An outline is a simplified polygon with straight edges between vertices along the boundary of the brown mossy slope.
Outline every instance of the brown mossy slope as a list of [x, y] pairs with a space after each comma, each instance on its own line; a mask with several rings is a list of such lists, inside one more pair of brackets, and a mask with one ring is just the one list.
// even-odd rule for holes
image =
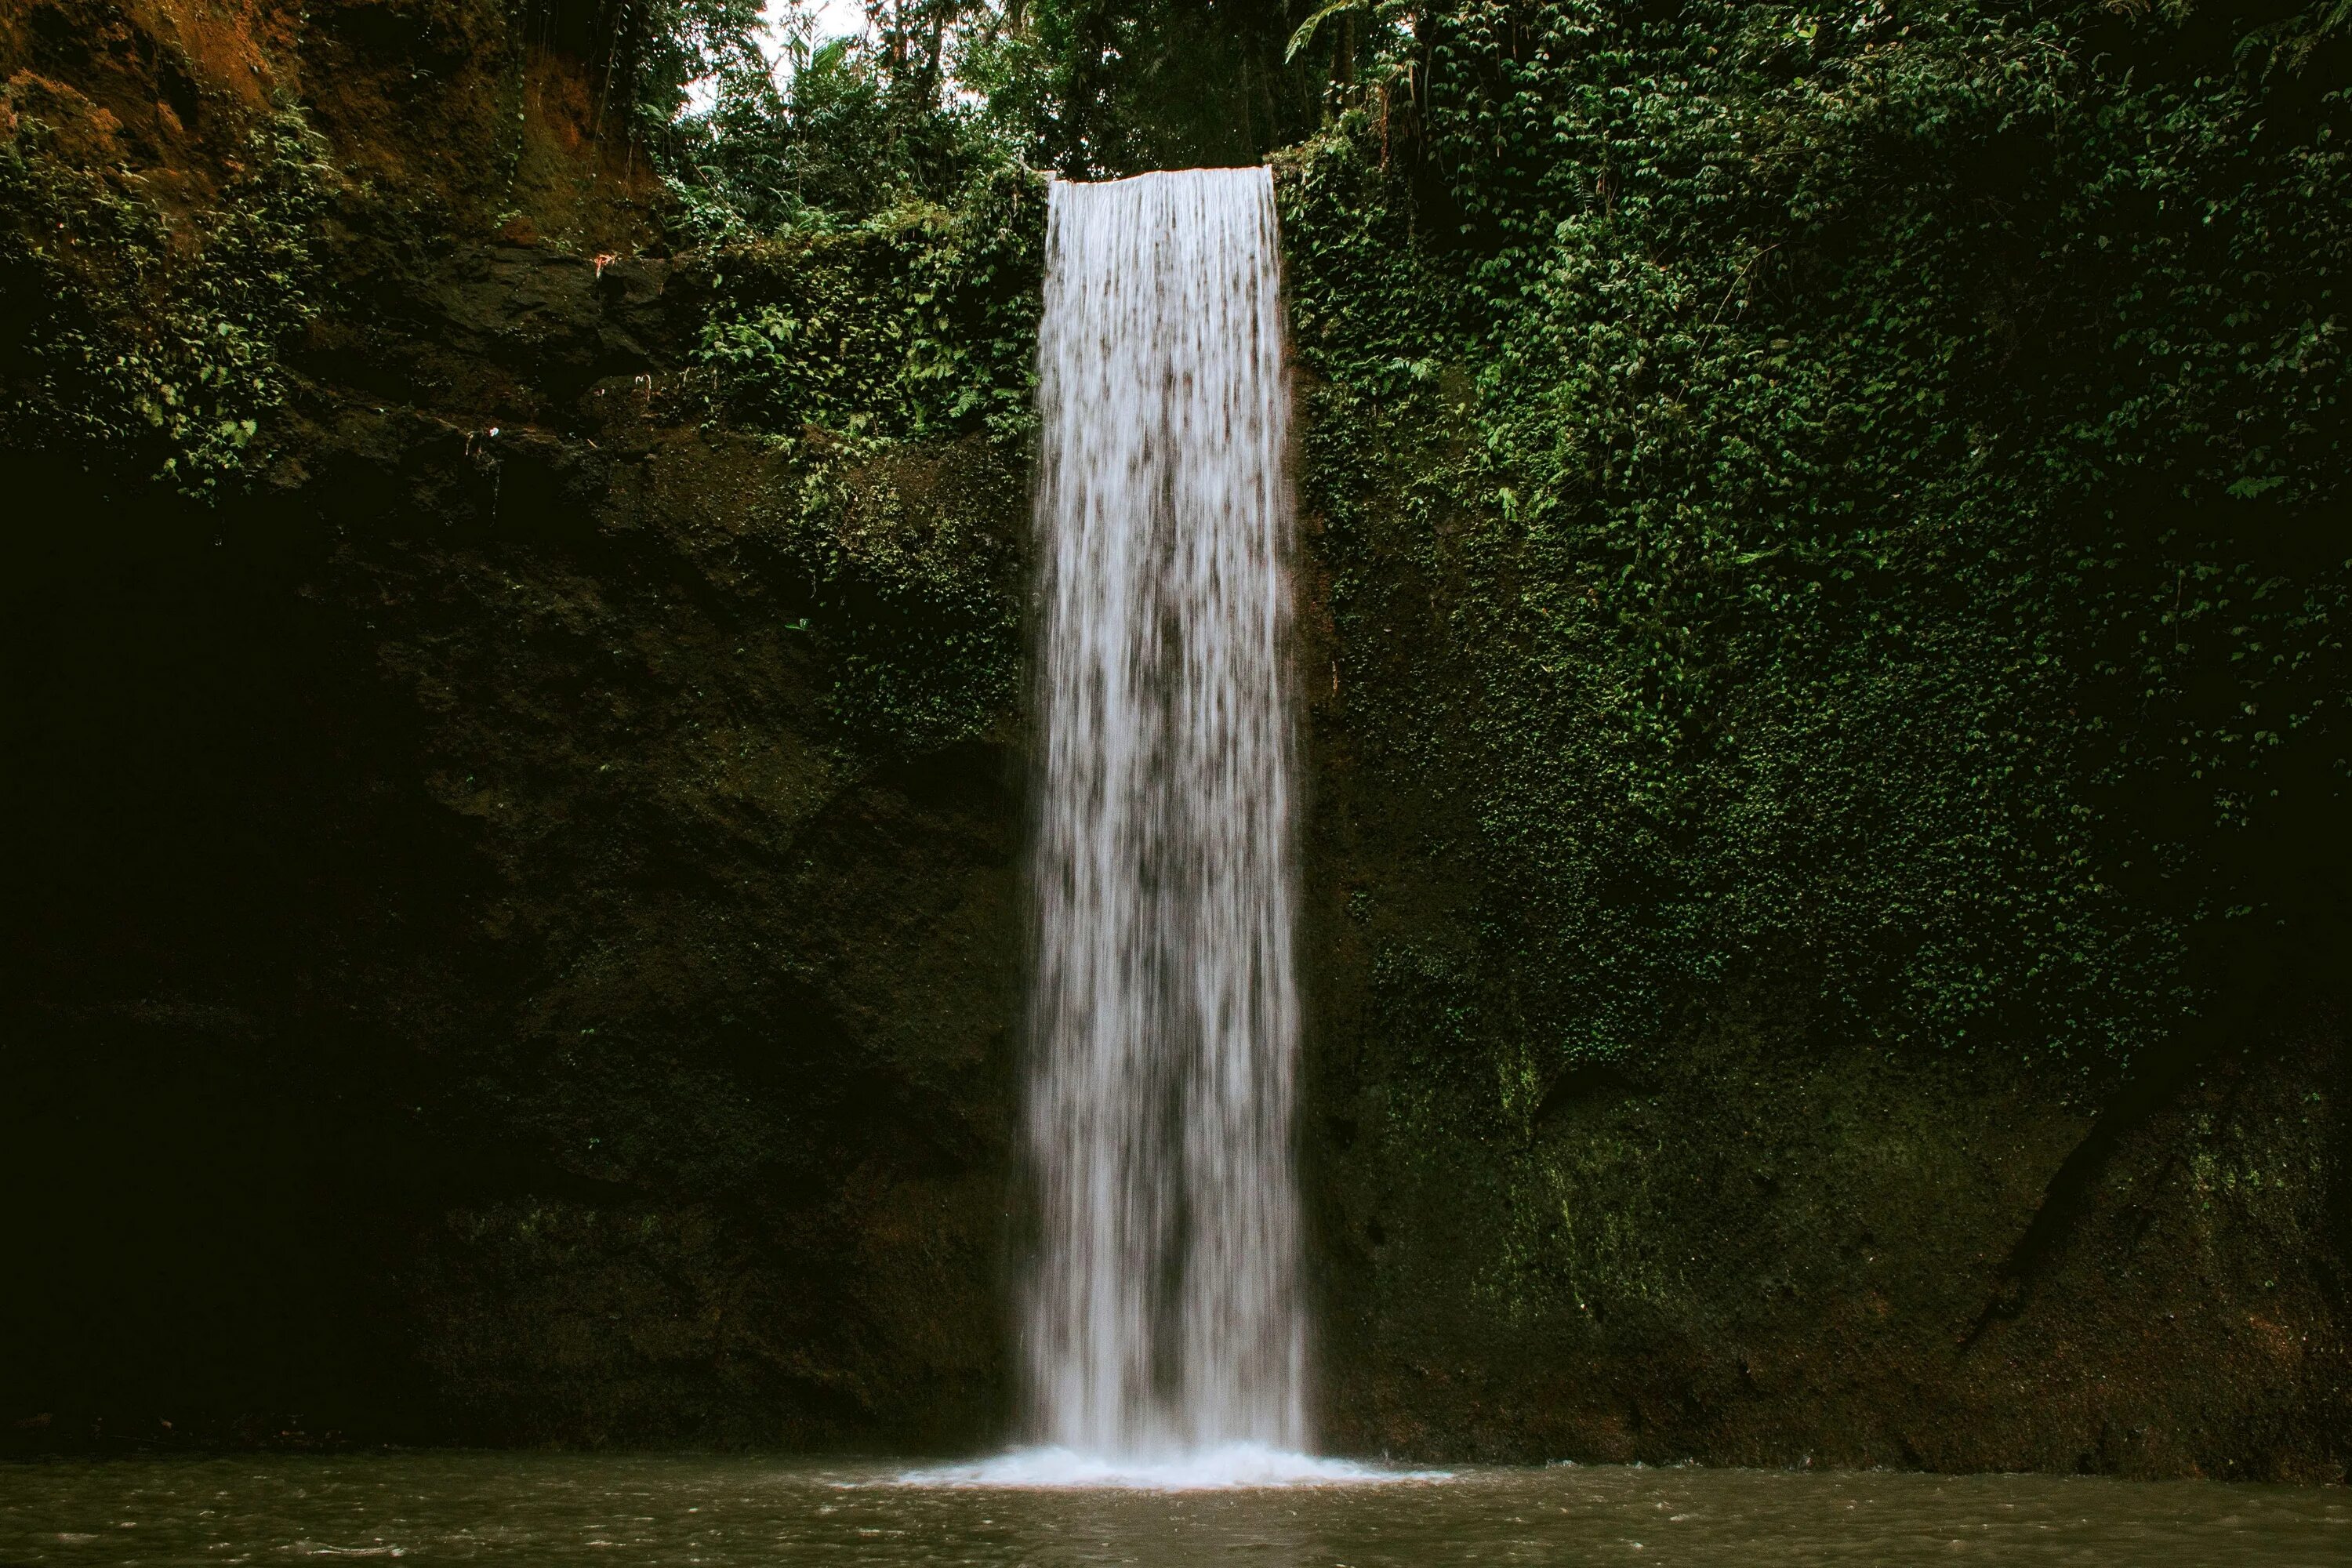
[[184, 218], [217, 195], [245, 132], [277, 103], [294, 101], [335, 146], [341, 175], [407, 210], [431, 215], [454, 232], [466, 233], [486, 217], [523, 216], [541, 231], [578, 245], [642, 241], [653, 168], [631, 137], [619, 86], [590, 58], [600, 38], [611, 49], [607, 7], [557, 0], [511, 6], [488, 0], [352, 0], [311, 7], [255, 0], [34, 0], [0, 18], [0, 52], [11, 119], [35, 116], [55, 129], [74, 162], [131, 183]]
[[[2, 38], [13, 111], [41, 121], [37, 156], [109, 200], [149, 205], [193, 254], [252, 124], [292, 108], [320, 137], [315, 280], [280, 351], [285, 391], [243, 453], [246, 479], [200, 504], [67, 442], [10, 450], [6, 657], [5, 1180], [45, 1197], [8, 1220], [10, 1342], [0, 1406], [26, 1442], [260, 1436], [939, 1446], [977, 1440], [998, 1422], [998, 1275], [1014, 954], [1015, 777], [1001, 738], [895, 761], [842, 731], [804, 560], [783, 548], [807, 473], [774, 445], [702, 430], [708, 402], [686, 369], [705, 284], [643, 245], [649, 171], [582, 48], [595, 15], [456, 1], [267, 7], [39, 5]], [[893, 505], [980, 507], [950, 446]], [[120, 280], [97, 243], [50, 256], [94, 289]]]

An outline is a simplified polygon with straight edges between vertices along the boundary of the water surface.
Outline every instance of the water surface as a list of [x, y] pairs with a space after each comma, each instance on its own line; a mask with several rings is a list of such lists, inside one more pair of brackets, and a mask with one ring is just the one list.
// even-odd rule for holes
[[473, 1453], [44, 1462], [0, 1467], [0, 1564], [219, 1564], [356, 1556], [514, 1564], [1242, 1564], [1248, 1568], [1421, 1568], [1438, 1563], [1775, 1565], [1956, 1563], [2341, 1568], [2352, 1562], [2352, 1494], [2343, 1489], [2044, 1478], [1581, 1468], [1468, 1469], [1443, 1481], [1201, 1492], [969, 1489], [895, 1485], [900, 1468], [737, 1457], [510, 1455]]

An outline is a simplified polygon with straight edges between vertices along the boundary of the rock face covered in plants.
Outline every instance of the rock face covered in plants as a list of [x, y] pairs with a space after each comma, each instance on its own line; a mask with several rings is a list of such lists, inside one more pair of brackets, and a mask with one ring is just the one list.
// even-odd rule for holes
[[1318, 819], [1323, 1160], [1334, 1289], [1335, 1418], [1357, 1444], [1642, 1457], [2333, 1475], [2342, 1463], [2348, 1187], [2340, 1004], [2352, 570], [2340, 524], [2347, 376], [2338, 334], [2348, 235], [2340, 48], [2323, 16], [2272, 26], [2036, 9], [1568, 5], [1438, 6], [1362, 110], [1283, 162], [1297, 345], [1306, 368]]
[[[37, 6], [11, 45], [10, 435], [6, 1163], [10, 1185], [50, 1195], [12, 1222], [10, 1337], [42, 1352], [13, 1361], [0, 1401], [36, 1435], [297, 1435], [520, 1441], [961, 1442], [995, 1426], [1020, 768], [1009, 727], [1022, 479], [978, 410], [800, 443], [729, 435], [710, 422], [713, 313], [785, 301], [812, 333], [835, 329], [812, 278], [856, 292], [873, 331], [907, 254], [946, 267], [958, 251], [925, 217], [793, 253], [671, 255], [649, 242], [650, 175], [595, 124], [604, 82], [497, 5], [349, 5], [288, 13]], [[244, 235], [282, 214], [283, 300], [257, 297]], [[247, 217], [239, 180], [291, 188]], [[1006, 233], [1034, 215], [1034, 192], [1006, 191]], [[137, 378], [88, 373], [97, 353], [131, 359]]]
[[[1277, 159], [1302, 384], [1310, 1173], [1327, 1436], [1339, 1448], [1423, 1455], [2341, 1476], [2352, 1212], [2339, 989], [2342, 705], [2341, 100], [2332, 33], [2271, 18], [1458, 5], [1327, 19], [1291, 63], [1244, 50], [1240, 95], [1289, 128], [1328, 58], [1330, 125]], [[596, 5], [353, 0], [297, 8], [43, 0], [0, 21], [0, 468], [9, 490], [1, 1141], [13, 1274], [0, 1421], [18, 1443], [207, 1438], [976, 1446], [1003, 1432], [1021, 939], [1023, 540], [1042, 185], [823, 63], [801, 112], [656, 159], [628, 117], [710, 8], [629, 33]], [[1038, 163], [1100, 173], [1207, 133], [1118, 121], [1118, 81], [1150, 68], [1154, 8], [1037, 5], [1030, 31], [972, 55]], [[1234, 37], [1280, 43], [1307, 9], [1261, 5]]]

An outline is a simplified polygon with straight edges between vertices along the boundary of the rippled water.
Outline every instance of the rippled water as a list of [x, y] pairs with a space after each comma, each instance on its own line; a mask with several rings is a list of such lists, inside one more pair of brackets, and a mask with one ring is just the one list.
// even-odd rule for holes
[[236, 1563], [350, 1555], [510, 1563], [1245, 1564], [1252, 1568], [1412, 1568], [1444, 1563], [1874, 1564], [1924, 1563], [2342, 1567], [2352, 1561], [2352, 1492], [2326, 1489], [2063, 1479], [1619, 1468], [1470, 1469], [1441, 1480], [1201, 1492], [978, 1489], [898, 1485], [898, 1468], [758, 1458], [425, 1453], [348, 1458], [278, 1457], [51, 1462], [0, 1467], [0, 1564]]

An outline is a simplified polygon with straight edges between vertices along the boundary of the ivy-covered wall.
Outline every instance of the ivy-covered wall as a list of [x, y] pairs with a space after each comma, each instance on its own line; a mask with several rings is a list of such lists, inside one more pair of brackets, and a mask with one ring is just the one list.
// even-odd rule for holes
[[[2217, 1237], [2263, 1228], [2168, 1185], [2152, 1122], [2225, 1084], [2263, 1083], [2291, 1125], [2238, 1135], [2281, 1214], [2280, 1256], [2341, 1257], [2348, 1230], [2342, 1054], [2297, 1043], [2344, 974], [2347, 745], [2345, 288], [2352, 121], [2326, 37], [2196, 16], [2050, 6], [1467, 4], [1432, 7], [1338, 128], [1279, 160], [1306, 420], [1315, 826], [1320, 1104], [1336, 1356], [1363, 1372], [1332, 1394], [1347, 1431], [1427, 1437], [1417, 1405], [1443, 1405], [1463, 1446], [1784, 1459], [1805, 1447], [1763, 1362], [1810, 1355], [1870, 1418], [1822, 1444], [1848, 1462], [2066, 1464], [2265, 1466], [2244, 1426], [2146, 1418], [2147, 1389], [2224, 1350], [2143, 1344], [2117, 1278], [2153, 1265], [2083, 1217], [2120, 1194]], [[2035, 1361], [2140, 1384], [2103, 1409], [2009, 1421], [1983, 1368]], [[2341, 1322], [2336, 1264], [2305, 1270], [2292, 1321]], [[2281, 1286], [2268, 1268], [2214, 1289], [2268, 1315]], [[2063, 1298], [2011, 1324], [2038, 1279], [2072, 1268]], [[2124, 1430], [2167, 1433], [2172, 1453], [2126, 1455]], [[1456, 1279], [1451, 1320], [1426, 1303]]]
[[0, 295], [12, 308], [0, 370], [11, 395], [0, 423], [0, 440], [17, 449], [99, 454], [138, 477], [157, 477], [198, 498], [243, 475], [260, 422], [283, 407], [287, 387], [278, 353], [315, 312], [316, 226], [324, 205], [319, 142], [295, 108], [278, 110], [248, 133], [219, 196], [175, 236], [165, 208], [110, 170], [58, 155], [57, 130], [39, 119], [40, 94], [11, 90], [14, 137], [0, 152], [0, 206], [13, 220], [0, 235]]
[[[1461, 802], [1499, 920], [1482, 962], [1506, 982], [1526, 1058], [1496, 1065], [1496, 1092], [1522, 1110], [1561, 1066], [1638, 1053], [1677, 1004], [1765, 973], [1796, 977], [1853, 1028], [1890, 1045], [2011, 1052], [2068, 1065], [2086, 1091], [2111, 1082], [2212, 1005], [2229, 963], [2259, 949], [2286, 984], [2340, 957], [2347, 722], [2343, 289], [2352, 256], [2345, 96], [2283, 66], [2199, 59], [2181, 23], [2095, 11], [1573, 5], [1457, 6], [1434, 22], [1409, 111], [1416, 144], [1389, 157], [1369, 113], [1293, 159], [1286, 186], [1301, 356], [1318, 375], [1308, 483], [1330, 533], [1331, 616], [1361, 666], [1338, 680], [1389, 695], [1372, 630], [1443, 639], [1442, 672], [1385, 731], [1402, 767], [1470, 779]], [[1402, 604], [1391, 559], [1402, 548], [1428, 601]]]
[[761, 433], [799, 466], [802, 486], [790, 517], [788, 551], [816, 585], [812, 628], [833, 661], [833, 713], [861, 745], [916, 755], [991, 733], [1003, 737], [1017, 708], [1027, 474], [1046, 195], [1045, 181], [1008, 163], [982, 172], [950, 205], [909, 202], [858, 222], [718, 247], [698, 259], [709, 298], [695, 355], [710, 377], [714, 413], [737, 429]]

